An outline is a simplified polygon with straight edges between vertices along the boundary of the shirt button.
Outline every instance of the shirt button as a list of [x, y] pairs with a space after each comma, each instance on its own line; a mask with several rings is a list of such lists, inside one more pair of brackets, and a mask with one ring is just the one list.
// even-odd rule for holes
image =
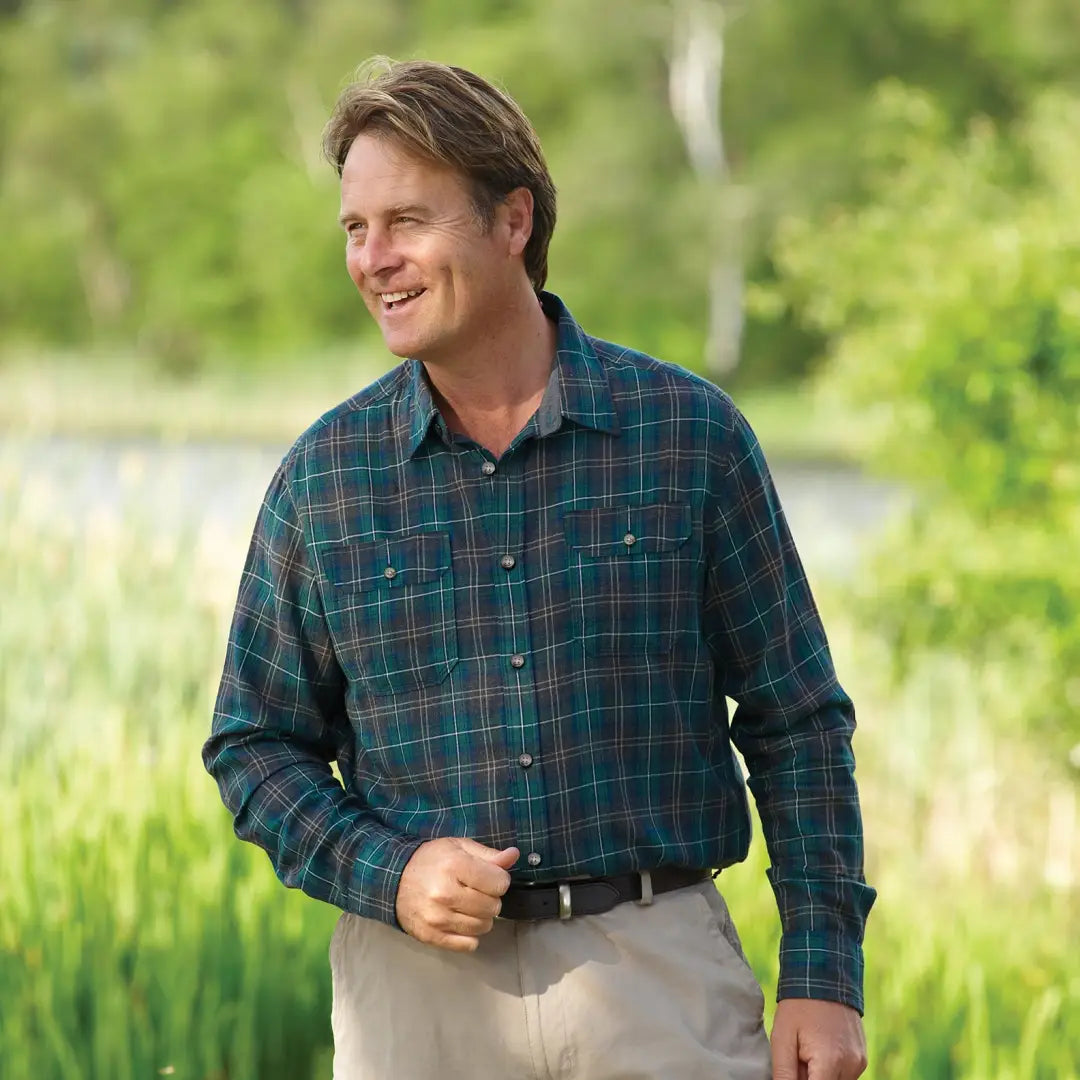
[[529, 768], [533, 763], [533, 756], [528, 753], [522, 753], [518, 758], [518, 764], [523, 768]]
[[391, 566], [387, 566], [383, 572], [385, 579], [391, 580], [396, 577], [397, 572], [396, 569]]
[[500, 564], [503, 569], [508, 571], [513, 569], [516, 565], [516, 561], [515, 557], [509, 554], [503, 555], [500, 560]]
[[495, 463], [488, 460], [485, 460], [481, 467], [481, 471], [484, 476], [490, 476], [494, 474], [496, 470], [496, 466]]
[[542, 861], [542, 858], [540, 854], [536, 852], [528, 853], [527, 859], [528, 865], [532, 867], [536, 867], [540, 865]]
[[636, 542], [636, 538], [633, 533], [627, 532], [623, 539], [624, 544], [628, 547], [632, 546]]
[[523, 667], [525, 663], [525, 657], [520, 654], [516, 654], [511, 657], [510, 661], [512, 668], [519, 669]]

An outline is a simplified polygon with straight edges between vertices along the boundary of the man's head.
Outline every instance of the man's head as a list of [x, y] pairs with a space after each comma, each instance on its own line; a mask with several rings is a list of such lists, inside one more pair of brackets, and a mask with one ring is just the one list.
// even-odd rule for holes
[[532, 229], [524, 253], [524, 267], [535, 291], [540, 292], [546, 280], [548, 247], [557, 215], [555, 190], [537, 138], [526, 116], [510, 97], [475, 74], [460, 68], [425, 61], [393, 62], [380, 58], [367, 64], [361, 77], [342, 93], [324, 132], [323, 150], [340, 177], [354, 140], [361, 135], [376, 136], [407, 156], [458, 174], [467, 187], [479, 222], [490, 228], [498, 205], [516, 189], [527, 189], [532, 199]]

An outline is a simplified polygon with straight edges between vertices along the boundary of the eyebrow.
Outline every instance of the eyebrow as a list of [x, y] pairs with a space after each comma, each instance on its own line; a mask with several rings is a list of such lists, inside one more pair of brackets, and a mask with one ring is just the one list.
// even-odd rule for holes
[[[393, 217], [405, 214], [427, 213], [427, 208], [420, 204], [402, 204], [387, 208], [384, 214], [388, 217]], [[347, 212], [342, 212], [338, 218], [339, 223], [343, 226], [351, 222], [362, 220], [362, 216], [351, 214]]]

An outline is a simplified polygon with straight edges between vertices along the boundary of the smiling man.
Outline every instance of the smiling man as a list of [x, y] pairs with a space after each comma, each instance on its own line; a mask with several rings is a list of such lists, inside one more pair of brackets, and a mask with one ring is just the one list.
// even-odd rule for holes
[[[343, 909], [330, 947], [336, 1080], [403, 1078], [672, 1078], [853, 1080], [864, 1070], [861, 940], [874, 893], [863, 880], [861, 823], [851, 749], [854, 709], [835, 678], [824, 633], [757, 441], [726, 394], [684, 370], [587, 335], [545, 283], [556, 196], [534, 131], [510, 97], [468, 71], [425, 62], [381, 63], [343, 93], [325, 132], [325, 152], [339, 173], [347, 270], [400, 366], [317, 421], [287, 453], [264, 499], [242, 578], [211, 735], [202, 754], [242, 837], [265, 847], [282, 882]], [[782, 925], [779, 995], [771, 1049], [763, 1027], [763, 999], [712, 873], [745, 858], [751, 834], [746, 792], [732, 745], [743, 754], [764, 828]]]

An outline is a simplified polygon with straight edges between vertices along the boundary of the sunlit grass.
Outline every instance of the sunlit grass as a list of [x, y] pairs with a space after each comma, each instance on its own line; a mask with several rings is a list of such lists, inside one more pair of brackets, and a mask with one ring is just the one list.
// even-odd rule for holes
[[[279, 885], [264, 854], [238, 842], [198, 754], [206, 733], [245, 537], [194, 530], [179, 539], [129, 516], [70, 521], [45, 493], [0, 485], [0, 822], [0, 1059], [2, 1075], [39, 1080], [124, 1080], [165, 1075], [192, 1080], [303, 1080], [329, 1075], [329, 979], [327, 949], [336, 911]], [[841, 672], [860, 706], [859, 771], [867, 822], [869, 879], [881, 892], [868, 931], [867, 1028], [873, 1065], [868, 1075], [883, 1080], [1066, 1080], [1080, 1076], [1080, 916], [1072, 857], [1055, 852], [1051, 804], [1071, 783], [1021, 740], [995, 735], [987, 719], [965, 705], [974, 673], [946, 659], [901, 694], [886, 697], [873, 671], [881, 657], [852, 630], [835, 595], [821, 597]], [[749, 956], [771, 999], [778, 925], [759, 843], [748, 862], [720, 875]]]

